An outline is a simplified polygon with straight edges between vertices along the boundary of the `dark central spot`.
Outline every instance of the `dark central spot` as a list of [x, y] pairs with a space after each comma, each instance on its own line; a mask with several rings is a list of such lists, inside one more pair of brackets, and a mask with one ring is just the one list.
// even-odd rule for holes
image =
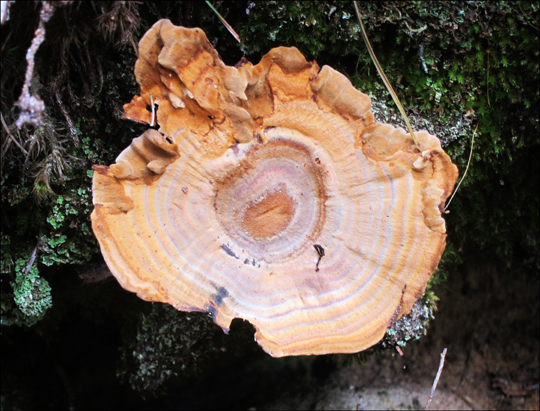
[[295, 211], [296, 205], [293, 199], [287, 193], [285, 189], [267, 193], [261, 201], [250, 203], [242, 216], [240, 220], [240, 224], [244, 231], [248, 233], [253, 238], [259, 240], [266, 240], [278, 235], [288, 226]]

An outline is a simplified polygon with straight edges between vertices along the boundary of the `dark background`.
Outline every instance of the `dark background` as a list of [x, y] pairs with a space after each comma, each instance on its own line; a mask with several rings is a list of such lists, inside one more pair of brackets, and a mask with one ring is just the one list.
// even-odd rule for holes
[[[37, 53], [31, 92], [39, 95], [46, 105], [42, 127], [16, 129], [17, 102], [24, 82], [25, 56], [39, 22], [40, 3], [14, 2], [1, 31], [1, 111], [6, 126], [2, 126], [1, 229], [1, 405], [3, 409], [64, 408], [82, 409], [213, 408], [263, 408], [278, 398], [306, 398], [308, 408], [316, 408], [324, 387], [333, 384], [349, 363], [368, 361], [363, 369], [351, 368], [361, 375], [389, 375], [386, 384], [401, 384], [437, 368], [438, 355], [444, 346], [450, 349], [440, 387], [469, 397], [472, 407], [523, 408], [538, 406], [538, 290], [539, 40], [539, 1], [509, 2], [361, 2], [364, 24], [377, 56], [417, 129], [426, 128], [440, 138], [462, 174], [467, 164], [474, 129], [478, 126], [470, 169], [447, 214], [448, 244], [439, 269], [429, 285], [441, 301], [426, 337], [405, 347], [406, 360], [390, 356], [330, 356], [271, 359], [253, 341], [253, 327], [236, 319], [228, 337], [204, 314], [182, 314], [159, 304], [145, 303], [121, 289], [103, 264], [88, 221], [92, 209], [89, 171], [93, 164], [109, 164], [146, 127], [120, 120], [122, 108], [139, 91], [132, 71], [137, 57], [134, 46], [158, 18], [169, 18], [174, 24], [202, 28], [227, 65], [235, 65], [243, 56], [255, 63], [274, 46], [295, 46], [310, 60], [329, 65], [346, 74], [357, 88], [373, 96], [376, 119], [401, 124], [398, 113], [375, 70], [362, 41], [352, 2], [212, 2], [240, 36], [243, 44], [237, 43], [206, 3], [193, 1], [128, 3], [92, 1], [58, 6], [46, 26], [46, 38]], [[35, 249], [37, 254], [32, 270], [51, 286], [52, 308], [46, 302], [24, 313], [15, 302], [22, 271]], [[409, 375], [397, 370], [399, 361], [407, 361]], [[358, 377], [358, 384], [384, 384], [374, 377], [370, 381]], [[40, 298], [48, 294], [46, 285], [32, 291]]]

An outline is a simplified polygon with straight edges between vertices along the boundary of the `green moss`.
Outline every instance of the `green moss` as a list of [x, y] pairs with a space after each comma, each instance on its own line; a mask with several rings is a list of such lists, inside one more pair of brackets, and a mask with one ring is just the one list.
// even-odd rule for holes
[[26, 274], [27, 259], [18, 259], [15, 263], [15, 280], [10, 283], [13, 289], [13, 295], [2, 293], [1, 304], [2, 315], [0, 321], [1, 325], [23, 325], [30, 326], [42, 319], [46, 312], [52, 305], [51, 288], [46, 280], [39, 276], [38, 269], [33, 265]]
[[63, 195], [58, 196], [47, 221], [54, 230], [40, 237], [43, 244], [41, 260], [43, 264], [50, 266], [54, 264], [82, 264], [89, 261], [98, 250], [97, 243], [94, 238], [88, 216], [92, 208], [91, 193], [89, 186], [84, 188], [71, 189]]
[[[538, 22], [539, 2], [457, 2], [361, 2], [365, 27], [378, 57], [417, 130], [426, 129], [439, 137], [462, 173], [468, 160], [472, 130], [479, 124], [471, 168], [446, 217], [448, 230], [447, 247], [438, 271], [428, 283], [425, 296], [409, 316], [395, 323], [385, 345], [405, 343], [424, 333], [432, 307], [450, 269], [459, 265], [467, 253], [480, 251], [521, 272], [537, 274], [539, 266], [538, 123], [537, 109], [539, 105]], [[25, 323], [44, 315], [47, 305], [47, 284], [34, 276], [33, 282], [21, 276], [20, 267], [40, 240], [36, 268], [45, 278], [65, 266], [84, 264], [100, 253], [90, 225], [92, 164], [112, 164], [117, 155], [147, 127], [121, 120], [122, 107], [139, 91], [133, 72], [136, 54], [128, 41], [126, 47], [114, 47], [89, 23], [102, 14], [88, 1], [73, 7], [68, 5], [48, 22], [46, 39], [36, 58], [41, 94], [49, 110], [44, 130], [28, 130], [27, 136], [46, 143], [36, 157], [27, 162], [23, 153], [13, 146], [4, 152], [1, 181], [2, 273], [12, 279], [2, 283], [2, 324]], [[244, 56], [255, 63], [274, 46], [295, 46], [310, 60], [329, 65], [347, 75], [358, 89], [371, 95], [376, 119], [401, 125], [401, 119], [378, 76], [361, 39], [351, 2], [270, 1], [266, 2], [217, 2], [218, 10], [243, 38], [240, 46], [208, 8], [195, 6], [190, 12], [186, 2], [142, 3], [139, 7], [141, 26], [130, 26], [136, 42], [158, 18], [171, 18], [173, 23], [201, 27], [227, 64], [233, 65]], [[140, 322], [137, 336], [126, 341], [120, 375], [139, 391], [159, 391], [176, 377], [192, 375], [222, 349], [221, 330], [202, 314], [181, 313], [160, 304], [153, 304]], [[2, 74], [2, 112], [9, 127], [18, 114], [11, 108], [23, 83], [26, 50], [32, 38], [38, 12], [24, 2], [13, 3], [22, 10], [1, 27], [5, 42], [2, 64], [17, 68]], [[70, 130], [53, 91], [57, 90], [74, 125]], [[54, 169], [54, 153], [65, 165], [60, 174]], [[128, 38], [108, 30], [108, 39]], [[85, 306], [85, 315], [92, 315], [92, 306]], [[74, 270], [63, 270], [61, 275], [73, 275]], [[27, 311], [36, 315], [25, 315], [15, 300]], [[245, 340], [252, 342], [252, 333], [245, 333]], [[243, 353], [243, 348], [236, 346], [231, 351]], [[381, 349], [379, 345], [360, 357]], [[38, 163], [45, 174], [36, 174]], [[225, 341], [236, 338], [233, 330]], [[24, 145], [30, 141], [17, 134]], [[2, 128], [2, 141], [9, 139]]]
[[32, 267], [27, 274], [22, 274], [22, 268], [25, 264], [25, 260], [19, 259], [16, 264], [17, 279], [12, 284], [14, 291], [14, 299], [22, 312], [28, 316], [38, 317], [42, 316], [45, 312], [52, 304], [50, 293], [51, 289], [47, 281], [40, 277], [36, 267]]
[[217, 343], [219, 334], [223, 334], [208, 315], [197, 313], [189, 313], [181, 312], [166, 304], [152, 302], [150, 312], [142, 315], [137, 331], [136, 340], [124, 347], [123, 358], [123, 365], [119, 374], [121, 378], [128, 381], [133, 389], [142, 392], [164, 393], [169, 380], [179, 377], [184, 378], [197, 375], [200, 370], [219, 350]]

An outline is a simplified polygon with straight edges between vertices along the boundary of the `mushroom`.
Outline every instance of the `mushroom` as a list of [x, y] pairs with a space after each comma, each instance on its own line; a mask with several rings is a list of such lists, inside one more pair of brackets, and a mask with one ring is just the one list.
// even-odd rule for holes
[[151, 124], [151, 115], [146, 106], [157, 103], [156, 120], [160, 130], [151, 129], [134, 139], [111, 166], [94, 166], [92, 224], [106, 262], [121, 286], [146, 300], [169, 303], [179, 310], [209, 312], [226, 333], [234, 317], [249, 321], [255, 328], [255, 340], [272, 356], [358, 352], [376, 344], [397, 319], [409, 312], [435, 270], [445, 246], [445, 221], [440, 214], [457, 178], [457, 170], [437, 138], [423, 131], [416, 134], [422, 153], [403, 129], [374, 122], [369, 97], [355, 89], [346, 77], [329, 67], [310, 62], [295, 48], [275, 47], [255, 66], [243, 59], [237, 67], [225, 66], [201, 29], [173, 26], [169, 20], [160, 20], [142, 37], [135, 72], [142, 93], [124, 106], [124, 118]]

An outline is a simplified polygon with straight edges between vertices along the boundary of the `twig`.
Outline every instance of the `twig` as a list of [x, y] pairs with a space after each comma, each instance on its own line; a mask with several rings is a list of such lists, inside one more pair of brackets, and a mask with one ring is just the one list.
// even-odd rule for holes
[[4, 114], [0, 113], [1, 121], [4, 128], [6, 132], [10, 138], [19, 148], [25, 155], [29, 155], [28, 154], [27, 150], [23, 148], [23, 147], [15, 138], [10, 132], [8, 127], [4, 120], [3, 115]]
[[73, 1], [64, 0], [66, 1], [42, 1], [42, 6], [40, 12], [40, 20], [30, 47], [28, 49], [26, 54], [27, 66], [24, 83], [21, 94], [15, 105], [19, 107], [21, 111], [15, 125], [20, 129], [23, 125], [28, 124], [32, 125], [37, 128], [41, 125], [41, 116], [45, 108], [44, 102], [37, 95], [31, 95], [30, 90], [32, 79], [34, 75], [35, 55], [41, 45], [45, 39], [45, 25], [53, 15], [55, 8], [61, 5], [67, 5]]
[[444, 348], [443, 351], [440, 356], [440, 362], [439, 366], [430, 394], [428, 401], [426, 405], [425, 410], [429, 410], [431, 402], [433, 398], [438, 382], [444, 366], [445, 357], [447, 352], [447, 348]]
[[2, 1], [1, 4], [0, 23], [0, 24], [4, 24], [5, 22], [9, 20], [9, 11], [11, 4], [9, 4], [14, 2], [12, 1]]
[[23, 273], [25, 276], [29, 273], [34, 263], [35, 259], [37, 255], [38, 248], [41, 244], [41, 239], [40, 237], [36, 246], [30, 256], [26, 265], [25, 269]]
[[407, 22], [408, 21], [404, 21], [404, 22], [407, 27], [409, 31], [409, 35], [412, 39], [412, 34], [410, 33], [420, 33], [427, 29], [427, 25], [424, 25], [423, 27], [416, 29], [411, 29]]
[[[535, 30], [540, 31], [540, 29], [535, 26], [528, 21], [528, 18], [527, 20], [527, 24], [534, 28]], [[520, 4], [518, 2], [517, 4], [524, 18], [525, 17], [529, 17], [527, 16], [526, 16], [522, 9]]]
[[405, 355], [404, 354], [400, 347], [397, 345], [395, 347], [396, 349], [400, 355], [401, 356]]
[[22, 110], [16, 122], [17, 128], [21, 128], [23, 125], [28, 123], [38, 128], [41, 123], [41, 115], [44, 109], [44, 102], [38, 97], [30, 94], [29, 90], [33, 75], [34, 69], [34, 57], [41, 44], [45, 38], [45, 24], [50, 18], [54, 11], [54, 7], [52, 3], [43, 0], [40, 14], [40, 18], [38, 27], [35, 32], [35, 36], [30, 47], [26, 53], [27, 67], [22, 92], [16, 104]]
[[358, 5], [358, 1], [353, 1], [355, 9], [359, 22], [363, 39], [374, 64], [386, 87], [391, 95], [403, 118], [406, 124], [408, 130], [415, 144], [419, 151], [421, 151], [419, 143], [409, 122], [408, 118], [402, 105], [397, 95], [393, 89], [382, 68], [372, 48], [366, 33], [362, 20], [360, 11]]
[[473, 150], [474, 144], [474, 140], [479, 124], [480, 123], [478, 123], [472, 137], [471, 148], [470, 154], [465, 172], [453, 193], [444, 209], [444, 211], [446, 211], [458, 189], [466, 175], [471, 161]]
[[71, 136], [75, 146], [79, 148], [79, 140], [77, 135], [77, 131], [73, 123], [72, 119], [71, 119], [67, 110], [62, 101], [60, 96], [59, 89], [57, 89], [55, 93], [55, 96], [60, 109], [69, 127]]
[[136, 56], [139, 57], [139, 53], [138, 48], [133, 38], [131, 37], [130, 36], [130, 41], [132, 46], [133, 46]]

